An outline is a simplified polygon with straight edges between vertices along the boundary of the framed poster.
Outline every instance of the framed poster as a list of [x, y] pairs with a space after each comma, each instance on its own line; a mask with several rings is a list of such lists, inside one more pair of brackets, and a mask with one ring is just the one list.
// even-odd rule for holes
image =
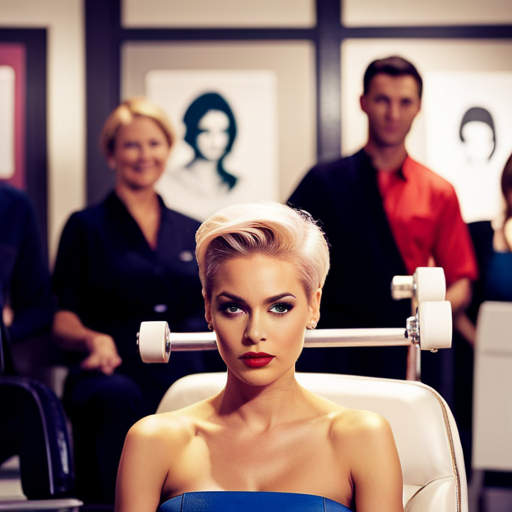
[[[286, 201], [304, 174], [316, 161], [316, 107], [314, 46], [308, 41], [174, 41], [163, 42], [131, 41], [123, 44], [121, 55], [121, 98], [126, 98], [148, 94], [147, 83], [153, 72], [178, 72], [193, 90], [188, 93], [184, 90], [175, 115], [171, 113], [171, 122], [183, 136], [185, 130], [183, 120], [186, 109], [194, 99], [204, 92], [217, 92], [226, 100], [234, 114], [237, 124], [237, 134], [229, 159], [225, 159], [225, 167], [235, 174], [254, 167], [255, 173], [250, 176], [251, 180], [256, 180], [268, 172], [262, 167], [257, 169], [249, 160], [249, 154], [264, 167], [262, 141], [271, 140], [271, 132], [275, 130], [273, 143], [266, 152], [268, 158], [274, 153], [275, 162], [269, 162], [276, 174], [277, 200]], [[257, 193], [251, 194], [250, 201], [272, 198], [271, 186], [255, 183]], [[170, 90], [163, 87], [160, 93], [164, 102], [170, 103]], [[263, 126], [263, 115], [269, 118], [272, 114], [274, 120]], [[255, 105], [260, 105], [261, 109], [257, 111]], [[181, 143], [182, 149], [188, 145]], [[256, 85], [263, 88], [257, 91]]]
[[[502, 211], [501, 195], [499, 191], [499, 176], [512, 149], [512, 102], [510, 98], [512, 83], [512, 63], [510, 56], [512, 45], [510, 41], [453, 40], [389, 39], [367, 40], [345, 40], [342, 46], [342, 146], [344, 154], [350, 154], [364, 145], [367, 135], [367, 121], [359, 106], [359, 96], [362, 92], [362, 79], [365, 69], [372, 60], [396, 54], [404, 57], [414, 63], [424, 80], [422, 108], [407, 138], [406, 145], [410, 155], [452, 183], [457, 191], [464, 220], [468, 222], [493, 219]], [[487, 144], [487, 157], [477, 163], [476, 155], [470, 156], [471, 152], [478, 153]]]
[[47, 254], [48, 224], [47, 171], [47, 30], [39, 28], [0, 28], [0, 67], [2, 67], [0, 82], [0, 130], [1, 160], [0, 181], [5, 181], [18, 188], [25, 190], [34, 206], [42, 238], [45, 254]]
[[201, 221], [225, 206], [246, 202], [264, 200], [278, 200], [277, 99], [276, 76], [271, 70], [149, 70], [145, 77], [145, 95], [163, 107], [175, 126], [177, 141], [169, 159], [168, 168], [156, 187], [169, 207]]
[[0, 180], [6, 181], [18, 188], [26, 189], [25, 165], [25, 54], [25, 45], [14, 43], [0, 43]]
[[426, 133], [427, 164], [453, 184], [457, 192], [463, 217], [466, 222], [496, 219], [504, 209], [500, 185], [501, 174], [506, 161], [512, 152], [512, 99], [510, 95], [512, 88], [512, 72], [473, 72], [451, 71], [429, 71], [425, 76], [425, 89], [424, 110]]

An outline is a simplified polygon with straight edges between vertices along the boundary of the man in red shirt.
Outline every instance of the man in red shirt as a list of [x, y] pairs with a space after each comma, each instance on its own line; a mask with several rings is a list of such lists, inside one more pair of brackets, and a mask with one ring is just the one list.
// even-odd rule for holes
[[[398, 327], [403, 325], [411, 310], [408, 301], [393, 302], [390, 295], [390, 282], [394, 275], [412, 274], [416, 267], [432, 265], [444, 267], [447, 284], [446, 298], [451, 302], [454, 315], [464, 310], [471, 299], [471, 281], [477, 277], [477, 269], [469, 233], [460, 213], [458, 202], [453, 186], [436, 174], [410, 158], [406, 152], [405, 139], [421, 107], [422, 79], [414, 66], [401, 57], [391, 57], [372, 62], [364, 75], [364, 92], [360, 99], [361, 107], [368, 117], [368, 140], [364, 148], [354, 155], [314, 167], [305, 177], [289, 200], [290, 204], [308, 211], [321, 222], [331, 245], [332, 266], [323, 294], [321, 327], [333, 328], [352, 327]], [[344, 349], [337, 354], [326, 349], [323, 354], [306, 351], [298, 366], [299, 370], [328, 371], [398, 378], [405, 378], [406, 354], [401, 348], [371, 349]], [[437, 367], [434, 373], [441, 374], [451, 370]]]

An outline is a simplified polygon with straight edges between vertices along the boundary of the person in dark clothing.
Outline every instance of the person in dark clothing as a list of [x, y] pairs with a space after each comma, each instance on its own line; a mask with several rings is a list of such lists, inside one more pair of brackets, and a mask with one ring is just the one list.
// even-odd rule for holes
[[[73, 486], [72, 460], [63, 454], [56, 463], [52, 442], [59, 436], [59, 443], [64, 450], [67, 446], [67, 432], [58, 400], [41, 382], [45, 373], [41, 367], [50, 362], [49, 349], [49, 338], [55, 306], [52, 298], [50, 276], [33, 207], [26, 193], [3, 182], [0, 186], [0, 313], [0, 449], [0, 465], [14, 455], [19, 456], [21, 483], [24, 494], [30, 499], [43, 499], [66, 496]], [[26, 371], [34, 353], [38, 356], [37, 376]], [[65, 466], [65, 471], [59, 472]]]
[[27, 195], [23, 192], [7, 184], [0, 184], [0, 280], [2, 315], [11, 343], [15, 343], [50, 331], [54, 310], [54, 304], [52, 300], [50, 277], [46, 261], [43, 252], [40, 235], [33, 207]]
[[[314, 167], [305, 177], [289, 199], [291, 205], [305, 210], [321, 221], [331, 247], [332, 268], [324, 290], [321, 327], [328, 328], [369, 327], [402, 327], [411, 312], [409, 301], [393, 302], [390, 292], [390, 284], [394, 275], [412, 275], [417, 267], [433, 264], [444, 268], [447, 284], [447, 297], [455, 314], [464, 309], [471, 298], [471, 281], [478, 276], [469, 234], [461, 216], [454, 188], [445, 180], [409, 157], [405, 145], [405, 139], [421, 106], [422, 80], [415, 66], [400, 57], [391, 57], [372, 62], [365, 73], [361, 107], [369, 120], [368, 139], [364, 148], [352, 156]], [[326, 349], [304, 352], [298, 366], [299, 370], [338, 372], [403, 379], [406, 375], [406, 350], [402, 348], [364, 349]], [[432, 373], [435, 379], [451, 378], [445, 370], [436, 367]], [[438, 381], [435, 387], [443, 387]]]
[[[488, 301], [512, 302], [512, 154], [506, 163], [501, 176], [501, 192], [505, 207], [502, 215], [491, 221], [481, 221], [473, 222], [468, 225], [474, 245], [479, 269], [479, 278], [475, 283], [472, 301], [465, 314], [459, 321], [460, 330], [465, 342], [460, 344], [458, 352], [458, 363], [456, 377], [457, 395], [460, 399], [456, 409], [458, 424], [462, 440], [467, 439], [467, 447], [466, 453], [467, 465], [471, 468], [471, 456], [473, 417], [474, 357], [474, 349], [476, 341], [476, 328], [479, 310], [482, 303]], [[512, 473], [487, 471], [485, 477], [485, 485], [512, 487]]]
[[78, 354], [80, 362], [72, 368], [65, 387], [64, 402], [72, 422], [75, 445], [77, 485], [78, 496], [90, 503], [113, 503], [117, 468], [125, 436], [132, 424], [143, 416], [154, 412], [165, 391], [178, 377], [207, 370], [204, 357], [201, 353], [173, 353], [173, 365], [162, 367], [144, 365], [137, 352], [136, 337], [141, 321], [166, 320], [174, 331], [206, 331], [200, 283], [194, 258], [195, 233], [200, 223], [167, 208], [153, 187], [163, 172], [174, 137], [168, 122], [160, 108], [141, 97], [124, 101], [107, 119], [101, 137], [101, 144], [109, 165], [117, 175], [115, 188], [102, 203], [73, 214], [63, 230], [54, 272], [54, 288], [60, 307], [55, 317], [53, 331], [57, 344]]

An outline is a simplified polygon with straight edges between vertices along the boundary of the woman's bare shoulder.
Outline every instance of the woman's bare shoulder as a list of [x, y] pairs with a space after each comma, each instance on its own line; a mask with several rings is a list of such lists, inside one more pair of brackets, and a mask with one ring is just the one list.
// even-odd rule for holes
[[356, 447], [359, 455], [363, 451], [374, 450], [383, 444], [394, 446], [394, 440], [391, 428], [389, 422], [377, 413], [371, 411], [345, 408], [332, 414], [331, 433], [335, 441], [342, 442], [344, 446]]
[[382, 437], [393, 440], [392, 435], [391, 428], [387, 420], [375, 412], [364, 410], [352, 409], [344, 406], [312, 393], [309, 395], [311, 402], [321, 415], [328, 419], [333, 442], [334, 440], [345, 441], [349, 439], [351, 443], [358, 439], [365, 440]]
[[[170, 474], [176, 475], [179, 468], [186, 456], [187, 451], [194, 442], [198, 429], [209, 423], [214, 408], [208, 400], [186, 408], [171, 412], [151, 415], [140, 420], [132, 426], [126, 437], [118, 473], [116, 501], [120, 504], [118, 510], [156, 510], [163, 488]], [[175, 489], [172, 485], [168, 484], [167, 494], [172, 495]]]
[[128, 434], [127, 440], [134, 438], [142, 442], [150, 443], [154, 441], [167, 443], [186, 442], [186, 438], [191, 438], [195, 436], [198, 427], [208, 421], [213, 412], [213, 407], [210, 400], [205, 400], [185, 408], [174, 411], [150, 415], [141, 419], [132, 426]]
[[384, 423], [388, 423], [381, 416], [376, 413], [366, 410], [352, 409], [332, 401], [308, 390], [305, 391], [308, 400], [321, 414], [325, 414], [333, 421], [333, 425], [339, 428], [348, 428], [349, 426], [356, 429], [365, 427], [368, 428], [372, 427], [374, 428], [381, 424], [381, 419]]
[[391, 431], [389, 424], [386, 419], [374, 412], [349, 408], [308, 391], [309, 397], [309, 401], [321, 416], [325, 418], [329, 421], [330, 429], [333, 439], [338, 438], [343, 439], [359, 437], [364, 438], [368, 436], [375, 436], [383, 433], [387, 436]]
[[356, 508], [361, 511], [381, 509], [388, 511], [403, 511], [402, 500], [402, 493], [403, 487], [401, 466], [392, 430], [388, 421], [377, 413], [365, 410], [347, 409], [333, 415], [331, 426], [331, 441], [335, 456], [346, 463], [350, 469], [350, 478], [356, 490], [355, 494]]

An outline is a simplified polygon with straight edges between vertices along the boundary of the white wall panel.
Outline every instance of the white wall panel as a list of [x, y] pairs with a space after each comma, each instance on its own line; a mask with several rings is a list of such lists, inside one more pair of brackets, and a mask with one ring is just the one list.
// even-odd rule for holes
[[470, 25], [493, 24], [506, 24], [512, 22], [512, 2], [508, 0], [426, 0], [342, 0], [342, 23], [346, 26], [398, 26], [411, 25], [415, 26], [436, 25]]
[[122, 7], [122, 23], [126, 28], [141, 27], [183, 27], [196, 27], [200, 28], [211, 27], [310, 27], [315, 25], [315, 5], [314, 0], [188, 0], [123, 0]]

